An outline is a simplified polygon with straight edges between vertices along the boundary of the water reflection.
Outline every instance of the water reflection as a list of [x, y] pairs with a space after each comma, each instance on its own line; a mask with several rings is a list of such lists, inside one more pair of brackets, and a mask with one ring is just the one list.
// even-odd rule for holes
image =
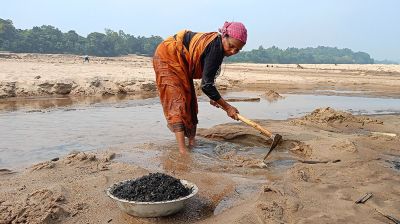
[[122, 101], [131, 100], [146, 99], [156, 97], [156, 93], [149, 93], [147, 94], [142, 94], [128, 95], [124, 94], [120, 95], [93, 96], [71, 97], [38, 97], [1, 99], [0, 100], [0, 111], [8, 111], [25, 110], [33, 112], [54, 108], [73, 106], [84, 106], [91, 105], [99, 103], [108, 104], [113, 104], [118, 103]]

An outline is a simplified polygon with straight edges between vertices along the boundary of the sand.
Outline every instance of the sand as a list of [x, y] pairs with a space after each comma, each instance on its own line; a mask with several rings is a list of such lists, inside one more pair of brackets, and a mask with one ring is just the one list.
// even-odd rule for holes
[[[204, 142], [216, 140], [220, 142], [210, 154], [191, 153], [186, 157], [179, 156], [175, 143], [149, 146], [145, 150], [160, 150], [160, 169], [175, 177], [191, 181], [199, 187], [199, 194], [191, 200], [185, 210], [173, 216], [162, 218], [136, 218], [123, 213], [111, 199], [106, 196], [105, 190], [115, 182], [139, 177], [155, 171], [141, 167], [137, 164], [120, 162], [118, 151], [96, 152], [77, 152], [30, 166], [23, 170], [0, 169], [0, 223], [253, 223], [392, 223], [382, 213], [400, 219], [400, 178], [399, 171], [400, 158], [399, 115], [357, 116], [330, 108], [316, 108], [313, 112], [297, 119], [283, 121], [257, 120], [261, 125], [281, 134], [284, 139], [265, 162], [250, 147], [264, 147], [271, 142], [253, 129], [243, 124], [232, 123], [199, 130], [198, 135]], [[13, 54], [0, 59], [1, 96], [5, 102], [22, 96], [135, 94], [154, 91], [154, 78], [149, 58], [133, 56], [117, 58], [91, 58], [90, 63], [84, 64], [82, 58], [75, 56]], [[218, 79], [218, 85], [225, 89], [258, 88], [275, 96], [285, 92], [315, 91], [321, 89], [369, 90], [373, 95], [392, 96], [400, 92], [400, 66], [368, 65], [302, 65], [301, 69], [294, 65], [272, 65], [233, 64], [224, 66], [224, 71]], [[366, 193], [374, 194], [364, 205], [354, 203]]]
[[[129, 56], [112, 58], [102, 57], [91, 57], [90, 63], [83, 63], [82, 57], [74, 55], [11, 54], [7, 53], [0, 53], [0, 98], [39, 96], [79, 96], [136, 94], [156, 91], [154, 71], [152, 67], [151, 58], [133, 55]], [[383, 93], [399, 94], [400, 76], [400, 65], [323, 65], [303, 64], [301, 69], [294, 65], [281, 64], [277, 65], [253, 64], [238, 63], [240, 64], [224, 64], [217, 83], [219, 90], [236, 89], [262, 89], [267, 92], [277, 90], [281, 93], [295, 90], [300, 91], [320, 89], [342, 89], [372, 91], [376, 94]], [[199, 87], [199, 81], [195, 85]]]

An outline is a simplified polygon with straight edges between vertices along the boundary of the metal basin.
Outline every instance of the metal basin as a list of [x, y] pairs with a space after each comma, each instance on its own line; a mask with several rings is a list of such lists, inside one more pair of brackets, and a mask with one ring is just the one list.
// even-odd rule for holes
[[175, 213], [181, 210], [184, 206], [186, 201], [198, 193], [198, 187], [194, 184], [185, 180], [180, 180], [183, 185], [188, 188], [192, 188], [192, 192], [187, 196], [179, 198], [174, 200], [154, 202], [148, 202], [130, 201], [123, 199], [118, 198], [110, 193], [118, 186], [130, 180], [125, 180], [114, 184], [108, 188], [106, 192], [109, 197], [113, 199], [121, 210], [131, 215], [141, 217], [154, 217], [167, 216]]

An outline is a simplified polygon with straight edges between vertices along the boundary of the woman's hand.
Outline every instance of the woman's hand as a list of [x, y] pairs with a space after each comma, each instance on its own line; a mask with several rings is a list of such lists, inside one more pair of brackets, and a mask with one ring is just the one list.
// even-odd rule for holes
[[236, 107], [234, 107], [230, 105], [230, 106], [227, 107], [226, 111], [228, 116], [235, 120], [239, 120], [238, 115], [237, 115], [239, 112]]
[[237, 115], [239, 112], [236, 107], [232, 106], [228, 103], [222, 98], [221, 97], [218, 101], [210, 100], [210, 104], [218, 108], [221, 108], [226, 111], [228, 116], [235, 120], [239, 120]]

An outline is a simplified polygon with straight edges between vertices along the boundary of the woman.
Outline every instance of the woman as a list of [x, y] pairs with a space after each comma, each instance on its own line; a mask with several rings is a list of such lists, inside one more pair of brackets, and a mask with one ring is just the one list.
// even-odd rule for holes
[[175, 133], [179, 148], [181, 154], [186, 154], [185, 137], [189, 138], [189, 146], [192, 147], [195, 143], [196, 128], [198, 121], [197, 117], [198, 109], [197, 100], [194, 88], [193, 79], [202, 79], [201, 84], [202, 91], [210, 98], [210, 104], [224, 109], [229, 117], [238, 120], [238, 110], [225, 101], [220, 95], [214, 84], [216, 76], [218, 75], [224, 56], [228, 57], [238, 53], [246, 43], [247, 39], [247, 31], [244, 25], [238, 22], [225, 22], [219, 33], [215, 32], [205, 33], [198, 33], [186, 30], [181, 31], [163, 41], [157, 48], [153, 60], [153, 65], [156, 75], [156, 81], [164, 113], [170, 130]]

